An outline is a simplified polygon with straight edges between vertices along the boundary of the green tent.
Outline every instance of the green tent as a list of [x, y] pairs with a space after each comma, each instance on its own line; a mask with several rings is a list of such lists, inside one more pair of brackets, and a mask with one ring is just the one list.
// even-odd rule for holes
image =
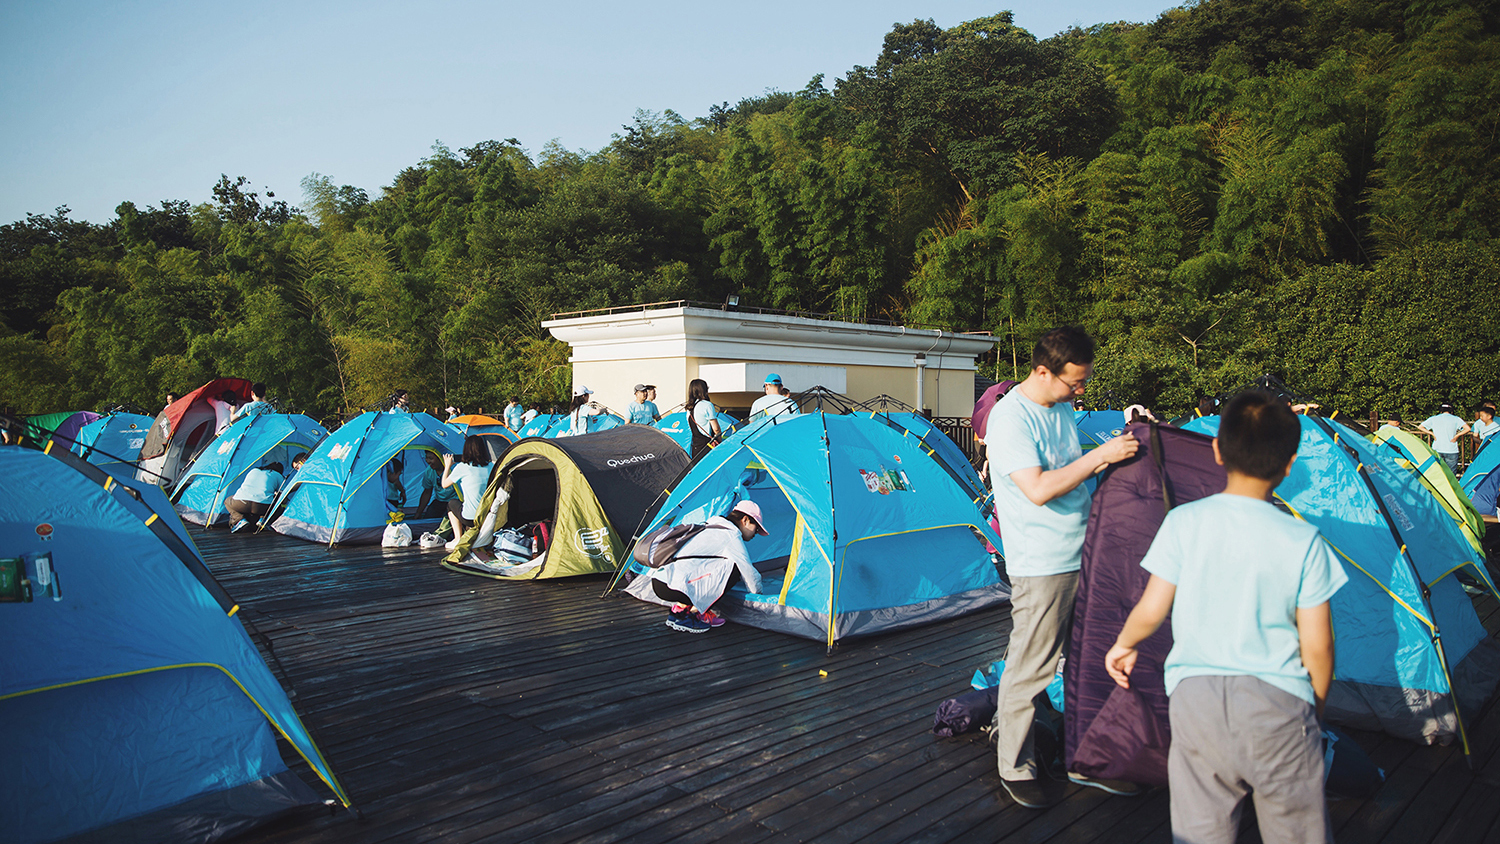
[[1368, 437], [1373, 443], [1389, 448], [1398, 463], [1413, 473], [1453, 520], [1473, 549], [1482, 555], [1485, 530], [1482, 517], [1463, 490], [1460, 481], [1424, 440], [1409, 432], [1385, 424]]
[[[527, 438], [509, 447], [499, 460], [479, 506], [475, 526], [466, 531], [455, 551], [443, 563], [453, 570], [503, 579], [533, 579], [615, 572], [646, 513], [689, 463], [687, 454], [669, 435], [648, 426], [629, 425], [595, 433], [555, 439]], [[510, 566], [491, 552], [496, 531], [544, 520], [550, 522], [551, 548], [528, 563]], [[497, 490], [503, 487], [509, 494], [509, 500], [496, 503]]]

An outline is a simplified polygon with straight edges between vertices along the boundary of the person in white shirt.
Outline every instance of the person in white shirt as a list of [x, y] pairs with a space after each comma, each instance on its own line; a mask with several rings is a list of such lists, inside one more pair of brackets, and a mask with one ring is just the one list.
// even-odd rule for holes
[[1453, 406], [1447, 402], [1440, 406], [1440, 413], [1419, 423], [1419, 427], [1433, 437], [1433, 449], [1451, 470], [1457, 471], [1459, 452], [1457, 441], [1460, 436], [1470, 433], [1469, 425], [1453, 413]]
[[790, 415], [799, 412], [796, 403], [782, 393], [783, 386], [781, 377], [775, 373], [771, 373], [766, 376], [763, 387], [765, 394], [754, 402], [750, 409], [750, 415], [752, 419], [762, 414], [769, 416]]
[[218, 398], [208, 397], [207, 401], [215, 413], [216, 420], [215, 437], [229, 426], [235, 410], [235, 405], [239, 398], [233, 390], [224, 390]]
[[673, 603], [665, 626], [681, 632], [700, 633], [723, 624], [724, 620], [712, 610], [712, 606], [738, 580], [742, 580], [750, 592], [760, 594], [763, 585], [760, 573], [750, 561], [745, 543], [757, 535], [768, 536], [759, 506], [748, 498], [736, 503], [727, 515], [708, 518], [705, 529], [685, 541], [669, 563], [651, 571], [652, 587], [657, 597]]

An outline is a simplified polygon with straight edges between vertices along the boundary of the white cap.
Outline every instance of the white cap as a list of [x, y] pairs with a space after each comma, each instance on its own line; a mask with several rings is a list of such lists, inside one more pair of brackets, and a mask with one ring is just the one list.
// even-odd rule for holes
[[574, 398], [592, 394], [592, 390], [585, 386], [580, 385], [574, 388], [573, 393]]

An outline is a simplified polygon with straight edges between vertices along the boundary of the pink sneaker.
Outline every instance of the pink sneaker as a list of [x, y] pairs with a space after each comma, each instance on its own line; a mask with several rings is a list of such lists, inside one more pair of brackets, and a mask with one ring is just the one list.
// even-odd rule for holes
[[723, 626], [727, 621], [712, 610], [696, 614], [699, 619], [714, 628]]

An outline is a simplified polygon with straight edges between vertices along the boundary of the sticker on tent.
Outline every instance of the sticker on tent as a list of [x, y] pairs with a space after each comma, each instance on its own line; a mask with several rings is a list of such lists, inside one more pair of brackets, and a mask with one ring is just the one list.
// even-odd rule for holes
[[578, 549], [592, 558], [600, 558], [611, 564], [614, 562], [609, 541], [609, 527], [601, 527], [595, 529], [581, 528], [577, 530], [575, 538]]
[[52, 524], [48, 523], [40, 523], [35, 528], [35, 533], [44, 540], [50, 540], [54, 532], [54, 528]]
[[1413, 529], [1414, 525], [1410, 518], [1401, 507], [1396, 496], [1390, 493], [1387, 493], [1382, 497], [1388, 509], [1398, 522], [1402, 530], [1409, 531]]
[[858, 469], [868, 491], [884, 495], [899, 492], [913, 491], [909, 479], [904, 471], [898, 467], [894, 469], [887, 469], [882, 463], [877, 470], [871, 471], [864, 469]]

